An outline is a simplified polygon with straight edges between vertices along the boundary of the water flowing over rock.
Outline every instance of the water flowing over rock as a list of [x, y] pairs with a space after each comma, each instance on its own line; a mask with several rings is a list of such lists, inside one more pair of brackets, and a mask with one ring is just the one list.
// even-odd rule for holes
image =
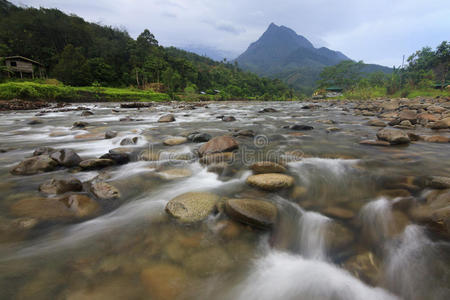
[[118, 133], [116, 131], [108, 130], [105, 133], [105, 139], [111, 139], [117, 136]]
[[174, 265], [168, 264], [158, 264], [144, 269], [141, 273], [141, 281], [147, 289], [151, 299], [160, 300], [176, 300], [184, 292], [187, 287], [187, 274], [180, 268]]
[[258, 188], [269, 191], [276, 191], [284, 188], [288, 188], [292, 186], [295, 180], [290, 176], [282, 174], [274, 173], [267, 173], [265, 174], [261, 174], [249, 176], [247, 179], [247, 183]]
[[239, 222], [261, 229], [269, 229], [273, 226], [276, 221], [277, 217], [277, 210], [276, 206], [269, 202], [260, 200], [248, 199], [228, 199], [225, 203], [225, 210], [228, 215], [233, 219]]
[[51, 159], [49, 155], [40, 155], [29, 158], [25, 159], [12, 169], [11, 172], [14, 175], [32, 175], [43, 172], [49, 172], [55, 170], [59, 164], [55, 160]]
[[212, 139], [206, 143], [202, 145], [198, 151], [201, 156], [222, 152], [226, 152], [234, 150], [238, 148], [239, 146], [238, 142], [234, 140], [231, 136], [220, 136]]
[[167, 213], [181, 222], [186, 223], [191, 223], [201, 221], [208, 217], [214, 210], [216, 204], [219, 200], [219, 196], [211, 193], [203, 192], [190, 192], [178, 196], [169, 201], [166, 206], [166, 211]]

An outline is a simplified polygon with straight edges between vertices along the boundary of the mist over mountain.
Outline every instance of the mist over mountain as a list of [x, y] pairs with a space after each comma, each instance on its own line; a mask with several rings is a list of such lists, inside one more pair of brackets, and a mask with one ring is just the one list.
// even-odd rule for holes
[[[342, 61], [351, 59], [339, 51], [332, 50], [325, 47], [315, 48], [309, 40], [287, 27], [278, 25], [271, 23], [267, 29], [257, 41], [251, 44], [246, 51], [239, 56], [236, 60], [242, 69], [254, 72], [260, 75], [281, 79], [296, 89], [306, 93], [310, 93], [314, 87], [315, 83], [319, 78], [320, 73], [324, 67], [335, 65]], [[378, 71], [390, 73], [391, 69], [383, 66], [367, 64], [362, 71], [368, 73]]]
[[231, 60], [235, 58], [236, 58], [239, 53], [231, 51], [223, 50], [213, 47], [202, 45], [196, 45], [192, 44], [194, 45], [189, 45], [178, 47], [179, 48], [183, 50], [197, 54], [201, 56], [205, 56], [212, 59], [216, 61], [221, 61], [224, 59]]

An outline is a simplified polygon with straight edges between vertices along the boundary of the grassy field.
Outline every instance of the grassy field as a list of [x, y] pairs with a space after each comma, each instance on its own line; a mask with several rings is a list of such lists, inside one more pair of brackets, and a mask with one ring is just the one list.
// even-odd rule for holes
[[167, 94], [128, 88], [122, 88], [86, 87], [73, 87], [60, 84], [29, 82], [8, 82], [0, 84], [0, 100], [7, 100], [14, 99], [35, 100], [58, 101], [89, 102], [129, 101], [166, 101], [171, 100]]

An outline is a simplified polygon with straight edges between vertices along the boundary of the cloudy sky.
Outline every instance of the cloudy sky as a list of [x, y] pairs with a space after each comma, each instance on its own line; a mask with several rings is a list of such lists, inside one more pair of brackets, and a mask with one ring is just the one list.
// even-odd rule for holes
[[434, 47], [444, 40], [450, 40], [450, 0], [276, 0], [103, 0], [13, 0], [16, 5], [53, 8], [58, 8], [67, 13], [73, 13], [93, 22], [125, 28], [134, 38], [146, 28], [153, 32], [161, 45], [183, 47], [205, 47], [225, 50], [229, 56], [240, 54], [262, 34], [271, 22], [289, 27], [311, 40], [316, 47], [325, 46], [342, 52], [352, 59], [389, 66], [401, 64], [403, 55], [408, 55], [427, 45]]

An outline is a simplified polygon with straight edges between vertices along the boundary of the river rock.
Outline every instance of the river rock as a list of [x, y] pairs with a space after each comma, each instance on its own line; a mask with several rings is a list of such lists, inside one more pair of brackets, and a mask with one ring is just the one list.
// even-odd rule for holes
[[118, 131], [108, 130], [105, 133], [105, 139], [111, 139], [117, 136], [118, 133], [116, 132]]
[[175, 118], [173, 114], [169, 114], [161, 116], [158, 120], [158, 122], [174, 122], [175, 120]]
[[56, 161], [52, 159], [47, 155], [38, 155], [40, 156], [35, 156], [26, 159], [21, 162], [13, 168], [10, 172], [14, 175], [33, 175], [39, 173], [52, 171], [56, 169], [58, 165]]
[[49, 147], [39, 147], [35, 149], [32, 155], [33, 156], [45, 155], [49, 155], [55, 151], [57, 151], [53, 148]]
[[91, 192], [98, 198], [103, 200], [107, 200], [116, 199], [121, 197], [121, 195], [118, 189], [110, 184], [105, 182], [97, 181], [91, 183], [90, 188]]
[[158, 161], [160, 157], [160, 153], [158, 152], [153, 152], [152, 150], [148, 149], [149, 150], [144, 150], [138, 155], [139, 160], [150, 161]]
[[445, 129], [450, 128], [450, 117], [447, 117], [434, 123], [431, 127], [431, 129]]
[[255, 132], [253, 130], [247, 129], [245, 130], [240, 130], [236, 133], [233, 135], [238, 136], [249, 137], [253, 137], [255, 136]]
[[362, 140], [364, 141], [360, 141], [359, 144], [363, 145], [380, 146], [390, 146], [390, 143], [386, 141], [376, 140]]
[[438, 176], [433, 176], [431, 177], [430, 178], [429, 187], [436, 189], [450, 189], [450, 177]]
[[73, 123], [73, 128], [84, 128], [89, 125], [89, 123], [82, 121], [78, 121]]
[[35, 117], [32, 118], [28, 121], [27, 122], [28, 125], [35, 125], [42, 124], [43, 122], [43, 120], [39, 118]]
[[410, 123], [415, 123], [417, 118], [417, 112], [414, 110], [403, 110], [399, 113], [399, 117], [400, 121], [402, 121], [406, 120], [412, 122]]
[[77, 192], [82, 190], [82, 186], [81, 182], [77, 179], [76, 178], [64, 179], [58, 179], [55, 178], [48, 180], [39, 186], [39, 190], [44, 193], [49, 194], [62, 194], [68, 192]]
[[18, 201], [11, 206], [11, 213], [17, 216], [34, 218], [38, 220], [55, 220], [71, 218], [82, 218], [95, 215], [99, 211], [99, 207], [97, 203], [86, 195], [73, 194], [75, 195], [67, 195], [60, 198], [51, 198], [29, 197]]
[[135, 137], [131, 138], [125, 138], [121, 140], [120, 144], [121, 146], [130, 145], [135, 145], [137, 143], [138, 139], [138, 137]]
[[79, 163], [79, 166], [83, 169], [99, 169], [104, 168], [109, 166], [114, 165], [114, 161], [110, 159], [87, 159], [89, 160], [84, 160]]
[[277, 217], [277, 207], [273, 204], [269, 202], [260, 200], [248, 199], [228, 199], [225, 203], [225, 211], [229, 217], [237, 221], [251, 226], [260, 229], [269, 229], [275, 224]]
[[230, 136], [220, 136], [212, 139], [206, 143], [201, 146], [198, 151], [201, 157], [205, 155], [222, 152], [228, 152], [237, 149], [239, 146], [238, 142], [235, 140]]
[[345, 261], [341, 266], [348, 271], [354, 276], [359, 279], [372, 286], [376, 286], [378, 284], [380, 275], [380, 261], [372, 252], [368, 251], [367, 252], [361, 253], [351, 257]]
[[222, 119], [222, 121], [227, 122], [231, 122], [236, 121], [236, 118], [232, 116], [224, 116]]
[[200, 133], [196, 132], [188, 135], [188, 137], [187, 137], [189, 141], [196, 143], [208, 142], [212, 137], [210, 134], [206, 133]]
[[187, 269], [192, 273], [198, 276], [204, 277], [222, 273], [228, 270], [233, 267], [233, 261], [230, 257], [225, 250], [217, 246], [212, 246], [214, 247], [207, 248], [195, 253], [183, 261], [183, 266]]
[[192, 172], [190, 169], [184, 168], [171, 168], [173, 169], [169, 169], [158, 172], [158, 176], [159, 174], [161, 177], [161, 178], [169, 180], [175, 179], [184, 178], [192, 176]]
[[258, 112], [261, 113], [270, 113], [277, 112], [279, 111], [273, 108], [263, 108], [263, 109]]
[[404, 132], [400, 130], [395, 129], [385, 128], [377, 132], [377, 138], [380, 140], [387, 141], [391, 144], [406, 144], [410, 143], [410, 139], [408, 135]]
[[268, 173], [264, 174], [253, 175], [248, 177], [246, 182], [251, 185], [267, 191], [276, 191], [285, 188], [291, 187], [294, 182], [294, 178], [290, 176], [282, 174], [274, 173]]
[[188, 286], [188, 277], [185, 272], [181, 268], [171, 264], [162, 263], [160, 264], [154, 265], [143, 270], [140, 277], [143, 284], [146, 288], [151, 298], [155, 300], [174, 300], [179, 298]]
[[219, 200], [219, 196], [211, 193], [205, 192], [189, 192], [178, 196], [174, 198], [168, 202], [165, 209], [168, 214], [177, 219], [181, 222], [186, 223], [191, 223], [201, 221], [208, 217], [214, 210], [216, 204]]
[[107, 153], [101, 156], [100, 155], [100, 159], [108, 159], [113, 160], [115, 164], [126, 164], [130, 161], [130, 157], [129, 154], [125, 153]]
[[299, 124], [295, 124], [288, 127], [288, 128], [292, 130], [299, 131], [311, 130], [315, 128], [314, 127], [307, 125]]
[[82, 116], [90, 116], [95, 114], [91, 111], [87, 110], [86, 110], [84, 111], [79, 115]]
[[185, 137], [172, 137], [174, 138], [169, 138], [163, 141], [164, 144], [170, 146], [178, 145], [181, 144], [186, 143], [188, 139]]
[[274, 162], [267, 161], [263, 161], [261, 162], [257, 162], [250, 166], [250, 168], [255, 174], [272, 173], [285, 173], [287, 170], [284, 166]]
[[62, 149], [54, 152], [50, 154], [50, 157], [54, 160], [60, 165], [66, 167], [73, 167], [78, 166], [81, 161], [80, 157], [76, 152], [71, 149]]
[[372, 119], [370, 120], [369, 120], [366, 124], [370, 126], [379, 127], [386, 127], [387, 125], [386, 123], [378, 119]]

